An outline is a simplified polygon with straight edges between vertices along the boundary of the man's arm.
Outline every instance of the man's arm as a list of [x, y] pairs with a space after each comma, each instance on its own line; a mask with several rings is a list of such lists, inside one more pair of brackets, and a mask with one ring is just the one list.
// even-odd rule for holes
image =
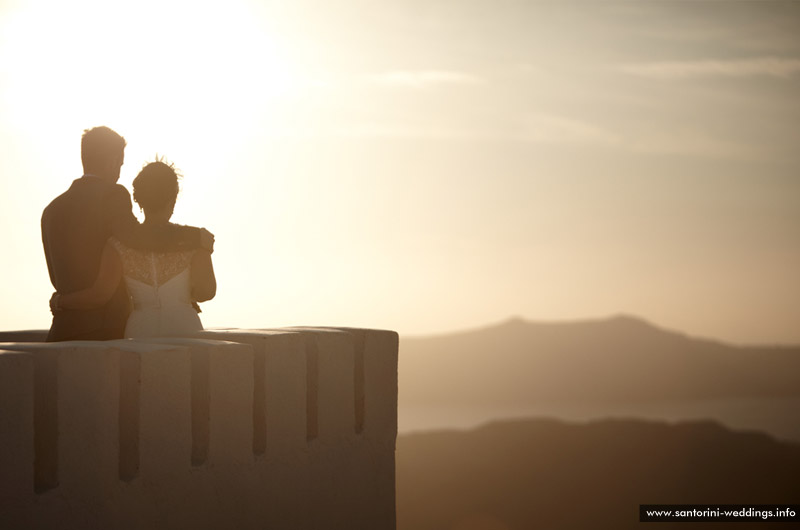
[[107, 200], [108, 216], [112, 235], [131, 248], [163, 251], [180, 250], [203, 249], [213, 252], [214, 236], [206, 229], [192, 226], [170, 225], [170, 230], [160, 230], [156, 232], [146, 230], [138, 221], [132, 212], [132, 203], [128, 192], [122, 185], [115, 185]]
[[168, 229], [160, 230], [156, 232], [149, 232], [148, 241], [154, 241], [158, 249], [169, 250], [205, 250], [213, 254], [214, 239], [214, 235], [206, 229], [192, 226], [184, 225], [170, 224]]
[[65, 294], [55, 293], [51, 299], [51, 311], [57, 311], [63, 309], [88, 309], [101, 307], [110, 300], [117, 288], [122, 277], [122, 266], [119, 256], [110, 243], [106, 243], [103, 252], [99, 272], [94, 284], [90, 287], [77, 292]]
[[41, 222], [41, 228], [42, 242], [46, 260], [49, 276], [53, 287], [57, 289], [55, 278], [53, 270], [53, 265], [51, 259], [46, 227], [47, 223], [46, 219], [48, 215], [46, 208], [42, 215]]

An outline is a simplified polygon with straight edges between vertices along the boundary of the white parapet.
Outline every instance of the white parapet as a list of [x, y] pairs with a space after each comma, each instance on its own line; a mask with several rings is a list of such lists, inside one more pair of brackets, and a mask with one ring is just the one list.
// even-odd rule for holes
[[0, 331], [0, 343], [34, 342], [46, 342], [48, 334], [48, 330], [22, 330], [20, 331]]
[[[54, 343], [17, 342], [0, 345], [0, 528], [190, 528], [395, 529], [394, 496], [394, 441], [396, 436], [397, 334], [375, 330], [320, 328], [291, 328], [275, 330], [213, 330], [188, 338]], [[5, 337], [40, 338], [40, 332], [6, 333]]]
[[34, 483], [34, 427], [33, 423], [34, 391], [34, 373], [33, 358], [29, 355], [0, 350], [0, 528], [30, 528], [33, 522], [32, 514]]
[[306, 363], [305, 346], [301, 335], [295, 332], [277, 331], [270, 332], [238, 330], [201, 331], [197, 336], [251, 345], [253, 352], [254, 375], [253, 402], [253, 452], [257, 455], [265, 454], [269, 457], [282, 455], [291, 448], [304, 445], [307, 439], [306, 402]]

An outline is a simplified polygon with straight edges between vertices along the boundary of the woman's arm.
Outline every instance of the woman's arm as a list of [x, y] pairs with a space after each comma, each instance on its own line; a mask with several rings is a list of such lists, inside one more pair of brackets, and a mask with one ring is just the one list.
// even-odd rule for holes
[[122, 274], [122, 265], [118, 254], [110, 243], [106, 243], [101, 258], [100, 270], [93, 286], [73, 293], [65, 294], [59, 294], [51, 301], [51, 305], [56, 304], [54, 310], [65, 309], [88, 309], [100, 307], [109, 301], [118, 287]]
[[216, 290], [216, 281], [210, 251], [203, 249], [199, 249], [194, 252], [191, 264], [191, 289], [192, 299], [197, 302], [201, 302], [209, 300], [215, 296]]

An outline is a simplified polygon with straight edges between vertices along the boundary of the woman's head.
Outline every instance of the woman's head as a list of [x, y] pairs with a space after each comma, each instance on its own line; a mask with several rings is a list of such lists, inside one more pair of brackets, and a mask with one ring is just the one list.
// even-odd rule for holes
[[173, 165], [157, 160], [144, 166], [133, 182], [133, 198], [144, 211], [146, 215], [150, 215], [163, 212], [168, 214], [167, 219], [171, 216], [179, 189], [178, 182], [179, 176]]

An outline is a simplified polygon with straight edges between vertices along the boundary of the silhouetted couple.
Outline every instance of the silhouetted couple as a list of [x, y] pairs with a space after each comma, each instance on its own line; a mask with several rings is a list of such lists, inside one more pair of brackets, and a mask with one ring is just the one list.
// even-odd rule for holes
[[83, 132], [81, 151], [84, 174], [45, 208], [42, 217], [42, 239], [50, 277], [56, 290], [50, 302], [53, 319], [47, 341], [86, 340], [110, 340], [128, 337], [179, 336], [202, 330], [197, 303], [214, 298], [216, 283], [211, 260], [214, 239], [212, 234], [204, 229], [170, 223], [178, 192], [178, 176], [173, 166], [161, 161], [148, 163], [133, 181], [134, 199], [144, 211], [145, 221], [140, 224], [133, 214], [130, 195], [123, 185], [118, 184], [126, 143], [123, 137], [107, 127], [97, 127]]

